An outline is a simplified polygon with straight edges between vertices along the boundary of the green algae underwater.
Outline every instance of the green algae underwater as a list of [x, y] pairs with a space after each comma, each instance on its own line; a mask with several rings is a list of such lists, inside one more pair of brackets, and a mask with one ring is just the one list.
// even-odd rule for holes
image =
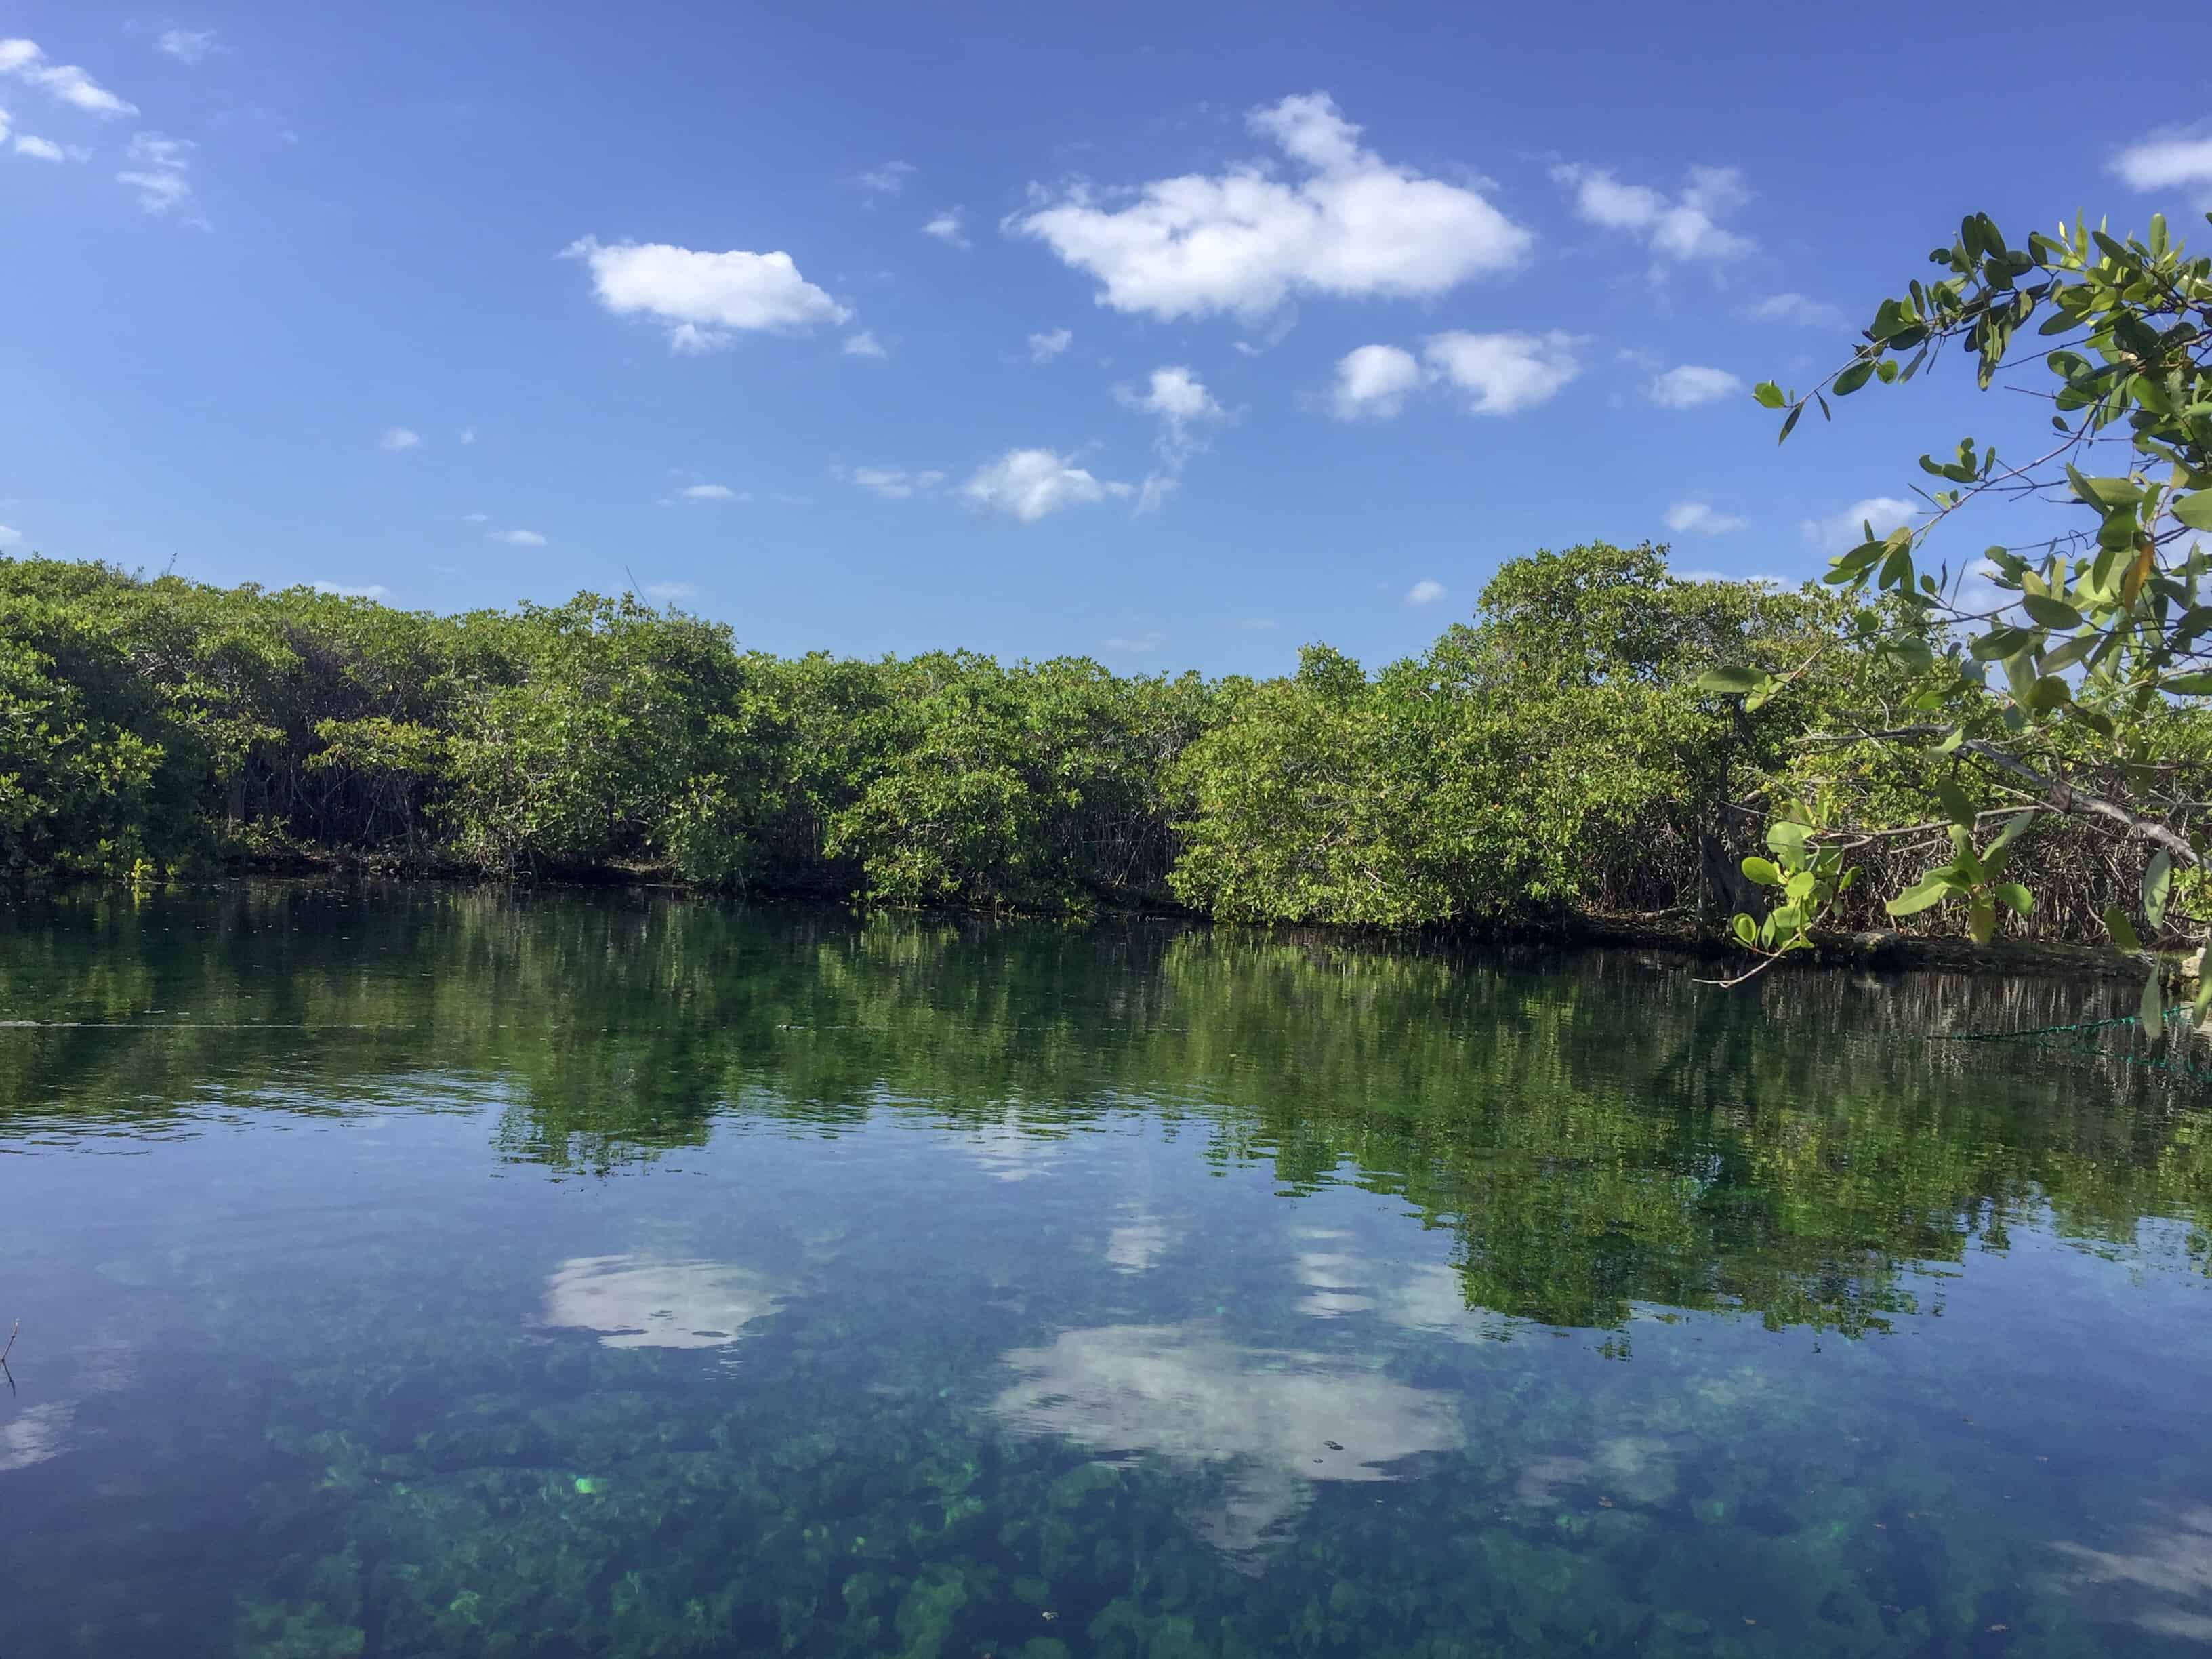
[[23, 1322], [0, 1407], [0, 1655], [26, 1656], [897, 1656], [2168, 1655], [2212, 1644], [2212, 1095], [2123, 1060], [1934, 1038], [2104, 1017], [2109, 988], [1936, 976], [1779, 975], [1722, 994], [1674, 961], [1619, 951], [1422, 951], [1132, 922], [1079, 929], [606, 895], [266, 884], [199, 894], [67, 896], [0, 910], [0, 1316]]

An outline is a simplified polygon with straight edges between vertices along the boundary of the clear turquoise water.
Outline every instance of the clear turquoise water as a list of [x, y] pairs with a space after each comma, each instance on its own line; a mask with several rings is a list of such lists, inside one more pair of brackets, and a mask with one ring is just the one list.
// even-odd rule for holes
[[15, 905], [0, 925], [0, 1320], [22, 1320], [0, 1416], [0, 1656], [53, 1656], [1275, 1655], [2170, 1655], [2212, 1644], [2212, 1121], [2192, 1088], [2112, 1060], [1926, 1036], [2114, 1012], [2096, 988], [1797, 975], [1723, 996], [1670, 961], [1621, 953], [1427, 955], [1137, 926], [1079, 931], [600, 896], [270, 890]]

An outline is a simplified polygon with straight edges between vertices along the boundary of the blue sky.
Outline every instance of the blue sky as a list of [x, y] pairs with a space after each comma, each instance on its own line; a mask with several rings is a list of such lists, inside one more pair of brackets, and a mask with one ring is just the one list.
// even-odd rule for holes
[[2055, 90], [2137, 83], [2141, 38], [2077, 27], [2078, 7], [2017, 6], [2001, 27], [1905, 7], [968, 7], [191, 6], [176, 12], [33, 1], [0, 24], [0, 332], [12, 395], [0, 402], [0, 517], [8, 546], [231, 582], [323, 582], [441, 610], [639, 586], [731, 623], [748, 645], [858, 654], [964, 645], [1007, 657], [1089, 653], [1118, 669], [1275, 672], [1319, 637], [1375, 663], [1419, 648], [1468, 607], [1503, 558], [1588, 538], [1671, 540], [1678, 569], [1803, 577], [1856, 504], [1906, 496], [1922, 450], [2040, 428], [2030, 400], [1974, 396], [1964, 375], [1858, 398], [1779, 451], [1750, 382], [1814, 379], [1969, 210], [1988, 210], [2014, 240], [2080, 208], [2126, 227], [2212, 204], [2212, 59], [2185, 52], [2161, 62], [2155, 103]]

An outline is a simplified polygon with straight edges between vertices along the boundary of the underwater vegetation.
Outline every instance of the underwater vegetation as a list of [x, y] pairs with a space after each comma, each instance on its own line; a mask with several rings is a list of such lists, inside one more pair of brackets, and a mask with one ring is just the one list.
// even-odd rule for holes
[[0, 916], [0, 1180], [25, 1292], [17, 1395], [0, 1402], [0, 1492], [40, 1523], [0, 1535], [0, 1577], [21, 1588], [11, 1643], [53, 1655], [580, 1656], [1875, 1655], [2188, 1653], [2212, 1631], [2212, 1474], [2197, 1383], [2211, 1364], [2204, 1105], [2170, 1078], [1924, 1034], [2078, 1018], [2080, 988], [1923, 976], [1875, 988], [1810, 974], [1723, 1000], [1632, 954], [1387, 952], [1145, 925], [1084, 932], [608, 896], [278, 888], [74, 900]]

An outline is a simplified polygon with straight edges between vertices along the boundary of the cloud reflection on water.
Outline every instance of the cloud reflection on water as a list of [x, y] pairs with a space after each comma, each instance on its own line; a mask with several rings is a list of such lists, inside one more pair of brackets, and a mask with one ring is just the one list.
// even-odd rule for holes
[[548, 1325], [599, 1332], [602, 1346], [612, 1348], [702, 1349], [738, 1341], [744, 1325], [777, 1311], [784, 1297], [774, 1283], [757, 1272], [726, 1262], [626, 1255], [570, 1259], [548, 1277], [544, 1317]]
[[1197, 1517], [1200, 1532], [1231, 1555], [1259, 1548], [1310, 1499], [1313, 1482], [1376, 1482], [1397, 1478], [1390, 1465], [1417, 1454], [1459, 1446], [1463, 1435], [1455, 1402], [1447, 1393], [1409, 1387], [1335, 1356], [1238, 1346], [1208, 1326], [1115, 1325], [1065, 1332], [1048, 1346], [1012, 1350], [1004, 1361], [1019, 1377], [991, 1403], [992, 1414], [1021, 1432], [1057, 1436], [1103, 1454], [1152, 1454], [1188, 1466], [1222, 1468], [1229, 1476], [1227, 1494]]

